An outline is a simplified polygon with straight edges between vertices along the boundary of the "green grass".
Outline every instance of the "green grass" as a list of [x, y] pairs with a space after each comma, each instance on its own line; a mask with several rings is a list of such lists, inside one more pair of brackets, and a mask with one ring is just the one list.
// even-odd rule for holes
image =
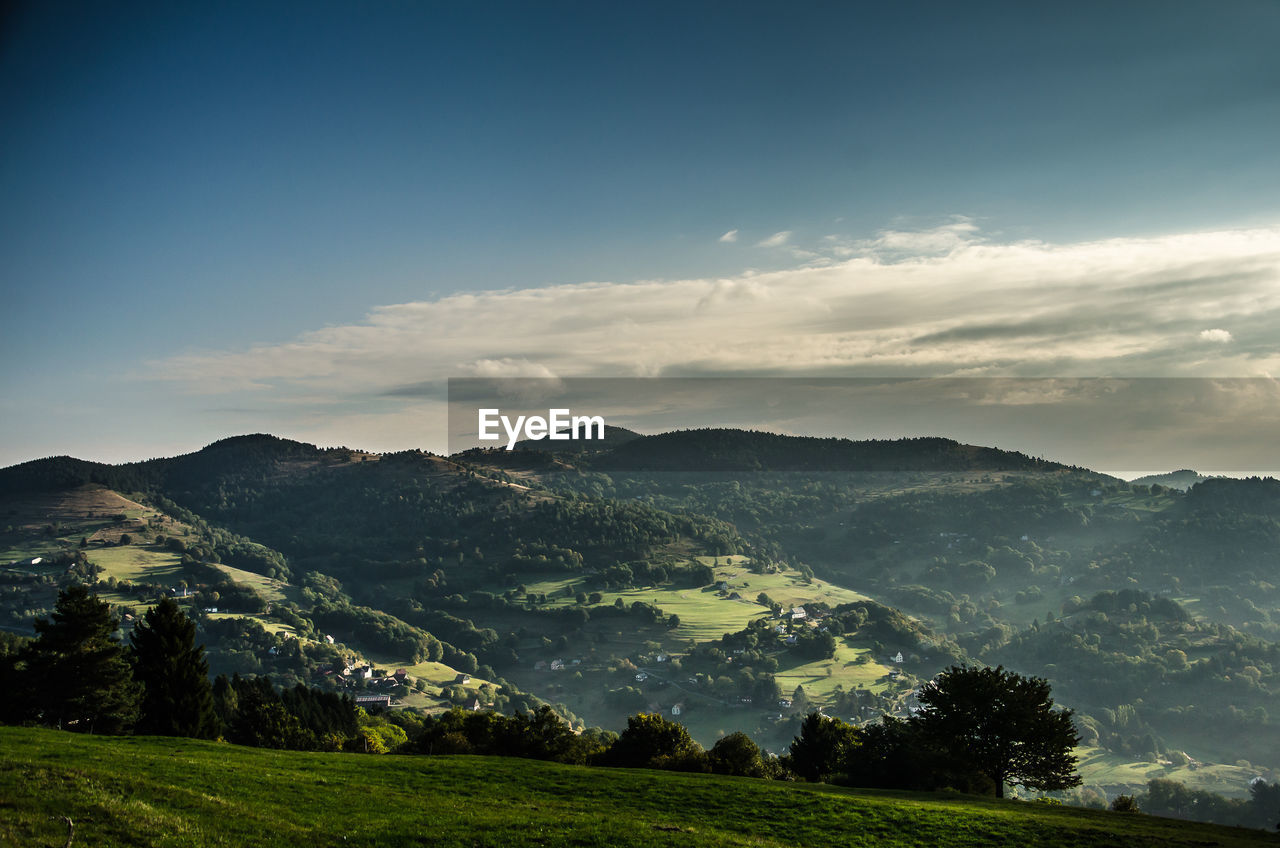
[[292, 587], [286, 582], [259, 574], [223, 564], [215, 564], [214, 567], [222, 571], [232, 578], [236, 583], [248, 584], [262, 597], [268, 601], [277, 602], [286, 600]]
[[889, 666], [872, 661], [857, 662], [858, 658], [870, 653], [870, 649], [851, 647], [842, 641], [838, 641], [834, 657], [789, 668], [782, 668], [774, 675], [785, 698], [789, 697], [797, 685], [803, 685], [807, 696], [816, 705], [824, 705], [831, 697], [837, 685], [843, 686], [846, 691], [859, 688], [879, 693], [888, 688], [889, 682], [883, 678], [892, 670]]
[[865, 791], [699, 775], [573, 767], [524, 760], [468, 757], [408, 757], [276, 752], [205, 742], [138, 737], [88, 737], [40, 729], [0, 728], [0, 843], [15, 845], [62, 845], [66, 838], [65, 815], [75, 823], [75, 845], [94, 846], [551, 846], [797, 846], [1062, 846], [1066, 848], [1276, 845], [1276, 835], [1157, 818], [961, 796]]
[[[751, 621], [767, 614], [767, 610], [754, 601], [761, 592], [767, 593], [773, 600], [788, 607], [821, 601], [833, 607], [840, 604], [868, 600], [867, 596], [817, 579], [806, 581], [795, 571], [766, 574], [754, 574], [747, 570], [748, 558], [740, 555], [716, 557], [696, 557], [699, 561], [714, 567], [716, 584], [723, 582], [728, 585], [727, 594], [738, 593], [741, 597], [735, 601], [711, 589], [656, 587], [601, 592], [604, 604], [613, 604], [619, 597], [628, 605], [636, 601], [655, 604], [668, 614], [676, 614], [682, 623], [669, 634], [676, 639], [705, 641], [742, 630]], [[567, 588], [574, 593], [587, 590], [583, 581], [575, 577], [557, 577], [527, 585], [529, 593], [546, 593], [554, 606], [573, 605], [574, 598], [562, 596]]]
[[[712, 591], [663, 587], [652, 587], [617, 591], [603, 591], [603, 604], [612, 604], [620, 597], [625, 605], [638, 601], [655, 604], [668, 614], [677, 614], [680, 619], [680, 626], [669, 633], [673, 638], [702, 640], [715, 639], [726, 633], [742, 630], [752, 620], [768, 614], [766, 609], [750, 600], [730, 600]], [[576, 586], [578, 582], [571, 580], [552, 580], [531, 584], [528, 588], [531, 593], [546, 593], [550, 595], [566, 586]], [[567, 606], [576, 603], [570, 598], [555, 598], [550, 606]]]
[[1080, 758], [1078, 769], [1085, 783], [1106, 786], [1128, 785], [1145, 787], [1147, 782], [1155, 778], [1174, 780], [1193, 788], [1233, 797], [1246, 797], [1249, 781], [1258, 775], [1258, 769], [1232, 765], [1209, 763], [1199, 764], [1194, 768], [1183, 765], [1175, 766], [1149, 762], [1128, 760], [1122, 756], [1097, 748], [1080, 748], [1076, 751]]
[[89, 561], [102, 567], [104, 571], [100, 578], [115, 577], [118, 581], [134, 583], [152, 583], [162, 585], [175, 585], [184, 578], [179, 555], [170, 551], [136, 545], [127, 545], [118, 547], [94, 549], [87, 552]]

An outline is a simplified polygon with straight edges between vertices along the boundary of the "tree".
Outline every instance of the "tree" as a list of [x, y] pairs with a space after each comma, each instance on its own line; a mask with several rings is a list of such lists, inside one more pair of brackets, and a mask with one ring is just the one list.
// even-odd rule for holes
[[997, 797], [1003, 797], [1005, 785], [1020, 785], [1033, 790], [1053, 791], [1080, 785], [1081, 780], [1075, 769], [1077, 759], [1071, 751], [1080, 741], [1069, 709], [1054, 709], [1049, 684], [1044, 679], [1024, 677], [1001, 667], [991, 668], [951, 666], [923, 688], [919, 696], [921, 711], [914, 721], [927, 742], [945, 753], [954, 765], [984, 774], [995, 783]]
[[137, 716], [139, 687], [135, 684], [121, 644], [113, 636], [117, 623], [110, 613], [109, 607], [80, 584], [60, 591], [51, 617], [35, 621], [37, 639], [28, 645], [22, 656], [30, 706], [39, 720], [64, 728], [88, 732], [120, 733], [130, 729]]
[[1280, 782], [1268, 783], [1259, 777], [1250, 783], [1250, 806], [1252, 810], [1252, 818], [1255, 826], [1266, 828], [1274, 827], [1280, 830]]
[[847, 764], [850, 753], [859, 745], [859, 733], [857, 729], [837, 719], [813, 712], [808, 714], [801, 724], [800, 734], [794, 738], [790, 746], [790, 767], [798, 776], [811, 781], [825, 781], [833, 776], [847, 771]]
[[760, 749], [748, 735], [739, 731], [728, 735], [718, 740], [708, 754], [708, 759], [713, 773], [749, 777], [764, 777], [764, 768]]
[[134, 676], [143, 689], [136, 732], [160, 735], [211, 738], [218, 734], [219, 724], [214, 708], [212, 689], [203, 647], [195, 644], [196, 626], [171, 598], [165, 598], [149, 611], [130, 636]]
[[685, 771], [703, 771], [705, 764], [704, 752], [685, 727], [656, 714], [641, 714], [628, 717], [628, 726], [610, 748], [604, 758], [607, 765], [630, 767], [661, 768]]
[[1116, 796], [1111, 803], [1110, 808], [1113, 812], [1128, 813], [1135, 813], [1139, 812], [1139, 807], [1134, 796], [1122, 794]]

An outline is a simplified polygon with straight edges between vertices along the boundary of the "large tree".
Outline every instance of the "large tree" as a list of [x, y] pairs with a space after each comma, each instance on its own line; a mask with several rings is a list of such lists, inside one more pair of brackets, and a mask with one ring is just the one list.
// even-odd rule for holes
[[122, 645], [114, 636], [117, 623], [107, 606], [82, 585], [74, 585], [60, 592], [51, 617], [35, 621], [36, 638], [22, 653], [22, 664], [31, 708], [35, 718], [48, 724], [85, 732], [119, 733], [129, 729], [137, 717], [139, 688], [133, 679]]
[[604, 761], [606, 765], [629, 767], [641, 767], [690, 771], [705, 771], [707, 765], [703, 749], [694, 741], [685, 727], [656, 714], [641, 714], [628, 717], [628, 726], [605, 754]]
[[926, 740], [943, 752], [954, 765], [982, 773], [994, 782], [997, 796], [1003, 798], [1005, 785], [1019, 785], [1033, 790], [1052, 791], [1080, 785], [1081, 780], [1075, 769], [1077, 759], [1071, 751], [1080, 741], [1069, 709], [1054, 709], [1049, 684], [1044, 679], [1025, 677], [999, 667], [987, 668], [963, 666], [951, 666], [923, 688], [919, 695], [921, 711], [914, 721]]
[[215, 710], [204, 647], [195, 644], [196, 626], [172, 599], [166, 598], [147, 613], [130, 638], [135, 679], [144, 686], [136, 732], [160, 735], [211, 738], [218, 734], [219, 723]]

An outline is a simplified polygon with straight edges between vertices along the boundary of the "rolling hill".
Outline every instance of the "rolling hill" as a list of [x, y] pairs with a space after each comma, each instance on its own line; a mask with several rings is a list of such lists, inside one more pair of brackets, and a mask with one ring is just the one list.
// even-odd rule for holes
[[88, 737], [37, 729], [0, 728], [0, 796], [0, 840], [13, 845], [62, 844], [73, 826], [73, 844], [101, 846], [385, 846], [523, 846], [527, 845], [694, 846], [786, 846], [820, 844], [895, 846], [1153, 846], [1221, 846], [1225, 848], [1278, 844], [1275, 834], [1143, 816], [956, 795], [844, 790], [836, 787], [664, 772], [576, 767], [526, 760], [459, 756], [409, 757], [281, 752], [190, 740], [137, 737]]

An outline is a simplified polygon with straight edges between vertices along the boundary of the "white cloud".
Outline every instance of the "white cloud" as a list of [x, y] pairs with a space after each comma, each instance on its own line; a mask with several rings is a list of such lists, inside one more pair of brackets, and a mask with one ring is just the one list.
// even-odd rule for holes
[[737, 241], [739, 231], [736, 229], [732, 229], [723, 234], [718, 240], [719, 242], [726, 243], [732, 243]]
[[[151, 377], [173, 381], [184, 391], [206, 394], [252, 393], [253, 403], [270, 406], [305, 434], [304, 414], [361, 423], [439, 393], [448, 376], [536, 377], [693, 375], [950, 376], [1254, 376], [1280, 373], [1280, 347], [1273, 332], [1280, 316], [1280, 230], [1225, 231], [1061, 244], [986, 241], [967, 221], [916, 234], [895, 231], [861, 243], [824, 240], [825, 261], [772, 272], [747, 272], [726, 278], [584, 283], [450, 295], [436, 300], [379, 306], [358, 323], [318, 329], [283, 343], [187, 354], [156, 363]], [[1187, 347], [1185, 340], [1195, 336], [1221, 345]], [[378, 446], [355, 432], [339, 441]], [[850, 252], [838, 257], [831, 244]]]
[[789, 241], [792, 235], [792, 231], [783, 230], [775, 233], [757, 243], [756, 247], [770, 248], [785, 246]]

